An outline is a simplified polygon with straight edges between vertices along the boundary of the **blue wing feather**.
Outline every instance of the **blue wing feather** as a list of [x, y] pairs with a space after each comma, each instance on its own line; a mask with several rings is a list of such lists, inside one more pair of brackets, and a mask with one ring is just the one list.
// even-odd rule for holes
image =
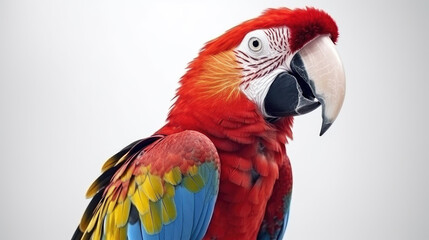
[[183, 187], [179, 186], [176, 190], [176, 194], [174, 199], [175, 199], [177, 215], [174, 225], [171, 226], [174, 227], [174, 236], [176, 236], [176, 239], [180, 239], [179, 240], [183, 239], [182, 234], [183, 229], [182, 228], [184, 222], [183, 207], [183, 197], [180, 196], [176, 197], [179, 193], [181, 196], [180, 189]]
[[206, 187], [206, 185], [204, 188], [199, 191], [199, 192], [194, 194], [193, 199], [194, 197], [194, 209], [193, 220], [192, 231], [193, 233], [197, 232], [198, 226], [201, 222], [199, 221], [202, 216], [202, 213], [204, 208], [204, 204], [207, 204], [204, 202], [204, 198]]
[[[175, 234], [175, 230], [176, 224], [181, 226], [183, 224], [178, 222], [180, 221], [178, 221], [173, 224], [171, 223], [164, 226], [163, 227], [162, 231], [164, 231], [164, 238], [160, 238], [162, 239], [166, 239], [170, 240], [177, 239], [177, 238]], [[176, 218], [176, 222], [178, 219], [179, 218]]]
[[138, 221], [133, 224], [129, 223], [128, 222], [127, 230], [128, 240], [143, 240], [142, 235], [141, 226], [142, 228], [140, 221]]
[[203, 207], [202, 212], [199, 216], [198, 223], [194, 232], [194, 239], [202, 239], [207, 229], [209, 222], [211, 218], [211, 214], [214, 208], [214, 204], [217, 198], [212, 198], [209, 196], [217, 196], [213, 191], [215, 185], [213, 176], [214, 172], [209, 170], [209, 166], [205, 165], [201, 167], [200, 173], [207, 182], [206, 186], [198, 193], [196, 194], [195, 198], [201, 198], [200, 202], [204, 203], [202, 207]]
[[143, 239], [146, 240], [160, 240], [160, 234], [162, 231], [162, 229], [160, 233], [154, 234], [153, 235], [149, 234], [145, 231], [143, 225], [142, 227]]
[[205, 206], [204, 210], [204, 214], [200, 220], [200, 227], [196, 233], [194, 240], [195, 239], [202, 239], [205, 234], [211, 218], [211, 214], [214, 208], [214, 207], [216, 200], [217, 199], [211, 199], [211, 201]]
[[193, 223], [193, 218], [194, 214], [193, 213], [194, 197], [192, 193], [190, 192], [185, 188], [181, 186], [176, 190], [175, 200], [179, 198], [180, 198], [182, 203], [181, 206], [181, 210], [182, 214], [181, 219], [182, 219], [181, 226], [181, 239], [190, 239]]

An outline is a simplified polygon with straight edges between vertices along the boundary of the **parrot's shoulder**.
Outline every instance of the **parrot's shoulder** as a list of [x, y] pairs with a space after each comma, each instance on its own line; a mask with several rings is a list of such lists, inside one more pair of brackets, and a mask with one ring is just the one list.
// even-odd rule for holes
[[[103, 172], [88, 189], [87, 196], [92, 198], [72, 239], [86, 239], [92, 237], [92, 239], [125, 239], [133, 234], [148, 235], [166, 234], [172, 236], [172, 229], [187, 228], [181, 232], [192, 234], [200, 234], [207, 227], [208, 223], [191, 228], [184, 226], [182, 221], [183, 216], [194, 217], [193, 211], [199, 211], [202, 216], [211, 216], [218, 191], [220, 165], [218, 155], [215, 147], [208, 137], [201, 133], [194, 131], [189, 130], [169, 135], [156, 135], [136, 141], [129, 145], [107, 160], [102, 168]], [[182, 203], [187, 201], [191, 196], [202, 199], [202, 203], [210, 207], [191, 205], [184, 207]]]
[[[171, 164], [176, 164], [186, 159], [186, 163], [192, 165], [196, 162], [203, 163], [207, 161], [213, 161], [219, 167], [220, 164], [218, 154], [215, 146], [207, 136], [199, 132], [191, 130], [187, 130], [166, 136], [162, 140], [151, 145], [145, 150], [145, 154], [141, 155], [136, 164], [147, 165], [151, 165], [152, 168], [162, 174], [167, 170], [164, 168]], [[189, 167], [185, 163], [182, 168]]]

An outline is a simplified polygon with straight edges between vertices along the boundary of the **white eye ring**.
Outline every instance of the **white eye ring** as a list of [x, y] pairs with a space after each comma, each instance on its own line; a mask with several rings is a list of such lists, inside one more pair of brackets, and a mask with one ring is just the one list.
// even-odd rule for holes
[[255, 37], [251, 37], [249, 40], [248, 45], [250, 49], [251, 50], [255, 52], [259, 52], [262, 48], [262, 42], [259, 38]]

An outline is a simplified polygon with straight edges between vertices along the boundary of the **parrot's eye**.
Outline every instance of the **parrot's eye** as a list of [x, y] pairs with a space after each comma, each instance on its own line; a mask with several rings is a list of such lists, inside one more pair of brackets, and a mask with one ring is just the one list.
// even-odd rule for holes
[[249, 47], [252, 51], [257, 52], [261, 50], [262, 48], [262, 42], [259, 38], [255, 37], [251, 37], [253, 38], [250, 38], [249, 43], [248, 42], [249, 46]]

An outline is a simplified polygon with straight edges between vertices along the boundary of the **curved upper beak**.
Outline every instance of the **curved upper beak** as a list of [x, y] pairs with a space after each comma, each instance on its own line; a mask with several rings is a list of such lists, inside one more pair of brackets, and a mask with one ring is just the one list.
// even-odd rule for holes
[[278, 75], [271, 85], [265, 98], [265, 109], [271, 116], [280, 117], [290, 115], [300, 115], [309, 112], [322, 105], [322, 116], [323, 120], [320, 135], [323, 135], [336, 119], [339, 113], [343, 103], [345, 95], [345, 76], [342, 64], [339, 57], [334, 44], [328, 36], [320, 36], [307, 44], [294, 55], [290, 63], [290, 68], [292, 72], [283, 72]]

